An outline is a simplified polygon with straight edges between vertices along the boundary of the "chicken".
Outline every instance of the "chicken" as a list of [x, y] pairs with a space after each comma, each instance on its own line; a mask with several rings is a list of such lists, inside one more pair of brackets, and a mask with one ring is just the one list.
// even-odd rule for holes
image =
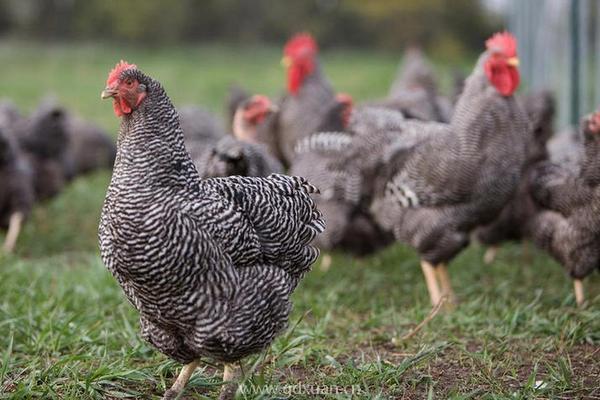
[[403, 58], [403, 62], [398, 71], [396, 78], [391, 87], [388, 99], [374, 104], [396, 109], [403, 112], [407, 117], [430, 121], [445, 122], [449, 121], [452, 110], [450, 101], [439, 95], [434, 72], [432, 67], [420, 49], [415, 46], [407, 49]]
[[535, 244], [550, 253], [567, 271], [574, 281], [575, 298], [578, 305], [582, 305], [585, 300], [582, 279], [600, 267], [600, 218], [597, 210], [600, 205], [600, 110], [583, 120], [582, 127], [584, 139], [584, 151], [580, 170], [576, 175], [570, 170], [552, 162], [540, 163], [530, 178], [531, 194], [541, 210], [532, 220], [530, 231]]
[[238, 109], [239, 105], [243, 102], [249, 99], [251, 96], [244, 88], [236, 84], [230, 86], [227, 97], [225, 103], [225, 112], [227, 116], [228, 121], [227, 121], [230, 126], [233, 125], [235, 114]]
[[196, 142], [203, 143], [217, 141], [226, 135], [226, 130], [219, 118], [209, 111], [201, 107], [188, 105], [180, 108], [178, 111], [180, 117], [180, 121], [184, 134], [185, 142], [188, 143]]
[[[274, 174], [265, 178], [236, 177], [201, 179], [185, 147], [177, 113], [161, 84], [140, 71], [135, 65], [121, 62], [110, 72], [102, 98], [113, 98], [114, 112], [122, 119], [117, 144], [117, 158], [101, 215], [99, 238], [102, 259], [140, 315], [141, 332], [144, 339], [167, 356], [186, 365], [172, 388], [165, 393], [165, 398], [174, 398], [180, 394], [201, 357], [209, 357], [226, 364], [224, 380], [229, 381], [235, 374], [231, 364], [251, 354], [265, 349], [286, 326], [291, 306], [290, 295], [318, 256], [318, 250], [309, 244], [324, 228], [324, 223], [310, 196], [317, 189], [302, 178]], [[227, 386], [224, 395], [233, 397]]]
[[554, 132], [553, 127], [553, 122], [555, 111], [555, 100], [551, 93], [544, 91], [529, 94], [523, 98], [523, 105], [530, 121], [530, 133], [528, 137], [526, 157], [522, 178], [513, 198], [506, 205], [499, 216], [491, 223], [478, 229], [476, 233], [478, 240], [488, 247], [483, 260], [489, 264], [494, 260], [499, 244], [504, 241], [514, 241], [521, 240], [529, 236], [529, 223], [536, 213], [537, 209], [529, 193], [529, 178], [538, 163], [548, 159], [546, 144]]
[[[528, 125], [527, 117], [512, 95], [519, 84], [518, 60], [516, 56], [516, 40], [508, 32], [495, 35], [486, 42], [487, 51], [482, 54], [473, 72], [466, 82], [465, 88], [449, 124], [439, 124], [408, 120], [402, 127], [403, 132], [380, 132], [361, 142], [350, 152], [347, 161], [357, 163], [365, 172], [376, 176], [370, 209], [376, 221], [383, 229], [393, 231], [396, 240], [409, 244], [418, 251], [432, 304], [437, 305], [443, 297], [454, 298], [446, 267], [447, 263], [468, 245], [471, 230], [494, 219], [498, 215], [517, 187], [525, 157], [525, 144]], [[384, 143], [377, 148], [372, 144], [379, 136]], [[374, 179], [365, 179], [366, 184]]]
[[71, 177], [83, 175], [101, 169], [112, 169], [116, 154], [116, 146], [113, 139], [101, 128], [93, 123], [71, 113], [66, 113], [66, 130], [68, 137], [67, 153], [66, 157], [65, 174]]
[[267, 176], [273, 173], [283, 173], [283, 165], [273, 156], [269, 152], [266, 146], [259, 142], [257, 138], [257, 128], [275, 109], [267, 97], [260, 95], [254, 95], [240, 104], [235, 114], [233, 122], [233, 130], [234, 136], [227, 135], [216, 141], [188, 141], [186, 145], [199, 172], [201, 177], [213, 177], [239, 175], [244, 176]]
[[292, 160], [296, 143], [303, 138], [319, 131], [339, 131], [344, 128], [338, 112], [332, 112], [332, 108], [339, 107], [334, 91], [322, 71], [317, 58], [318, 54], [318, 48], [316, 43], [310, 35], [304, 33], [292, 37], [285, 46], [282, 64], [287, 68], [287, 94], [279, 105], [279, 111], [276, 116], [276, 121], [273, 121], [280, 158], [288, 167]]
[[568, 128], [563, 131], [558, 133], [549, 140], [547, 144], [547, 149], [551, 161], [570, 171], [574, 174], [578, 174], [579, 172], [584, 152], [583, 138], [581, 137], [581, 133], [578, 129]]
[[67, 123], [66, 110], [50, 97], [43, 100], [37, 108], [31, 115], [16, 122], [13, 127], [13, 132], [24, 152], [34, 172], [34, 187], [37, 200], [45, 200], [56, 196], [64, 187], [69, 179], [74, 176], [74, 168], [68, 153], [68, 148], [70, 139], [67, 130]]
[[[7, 125], [9, 121], [5, 120], [0, 124], [0, 183], [0, 228], [7, 231], [3, 246], [3, 250], [10, 253], [14, 248], [23, 222], [27, 217], [31, 210], [34, 200], [33, 178], [31, 169], [11, 134], [8, 133]], [[6, 116], [4, 110], [0, 110], [0, 116]]]

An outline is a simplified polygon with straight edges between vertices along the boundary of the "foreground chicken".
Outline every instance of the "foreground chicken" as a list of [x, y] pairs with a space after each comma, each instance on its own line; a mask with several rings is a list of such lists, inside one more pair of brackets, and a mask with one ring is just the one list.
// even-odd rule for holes
[[385, 132], [373, 135], [371, 141], [379, 136], [388, 144], [381, 146], [375, 157], [371, 153], [374, 146], [368, 141], [350, 154], [364, 168], [370, 167], [363, 159], [385, 160], [383, 168], [376, 169], [377, 177], [374, 187], [371, 210], [376, 220], [384, 229], [393, 231], [396, 240], [409, 244], [419, 252], [424, 273], [432, 304], [437, 305], [444, 295], [452, 300], [453, 294], [445, 265], [468, 244], [471, 230], [495, 218], [512, 195], [519, 180], [525, 155], [525, 139], [527, 131], [527, 118], [512, 95], [519, 84], [516, 53], [516, 41], [508, 32], [494, 36], [486, 42], [487, 50], [480, 58], [475, 69], [469, 78], [449, 124], [438, 124], [415, 121], [407, 121], [400, 132]]
[[567, 271], [574, 281], [575, 298], [578, 305], [582, 305], [585, 300], [582, 279], [600, 267], [600, 217], [598, 211], [600, 204], [600, 110], [583, 120], [582, 128], [584, 139], [584, 152], [578, 174], [573, 173], [569, 168], [550, 162], [540, 164], [531, 178], [531, 194], [541, 209], [532, 221], [530, 231], [535, 244], [548, 251]]
[[317, 190], [302, 178], [274, 175], [267, 178], [221, 178], [201, 180], [186, 150], [177, 113], [161, 85], [131, 64], [122, 61], [110, 72], [102, 98], [113, 98], [114, 111], [122, 120], [117, 143], [118, 151], [112, 178], [103, 207], [99, 231], [100, 247], [103, 261], [122, 287], [127, 297], [139, 312], [142, 336], [160, 351], [177, 361], [186, 364], [177, 380], [164, 396], [171, 399], [180, 393], [202, 357], [209, 357], [226, 364], [223, 380], [228, 381], [234, 376], [231, 364], [248, 355], [265, 349], [286, 326], [291, 306], [289, 297], [318, 255], [318, 250], [308, 245], [324, 227], [324, 222], [309, 195]]

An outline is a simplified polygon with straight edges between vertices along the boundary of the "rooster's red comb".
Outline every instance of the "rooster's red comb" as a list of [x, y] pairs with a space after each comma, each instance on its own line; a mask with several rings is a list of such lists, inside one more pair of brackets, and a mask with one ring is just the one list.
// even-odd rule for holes
[[486, 41], [486, 47], [488, 50], [491, 49], [502, 52], [506, 57], [517, 57], [517, 41], [514, 35], [507, 31], [496, 33]]
[[122, 72], [128, 69], [137, 69], [137, 66], [134, 64], [130, 64], [127, 62], [123, 60], [121, 60], [110, 72], [108, 76], [107, 82], [107, 86], [112, 86], [113, 83], [118, 80]]
[[295, 35], [290, 39], [289, 39], [284, 48], [284, 54], [288, 56], [292, 56], [297, 55], [304, 52], [311, 53], [316, 53], [318, 50], [318, 46], [316, 42], [312, 36], [308, 33], [300, 33]]

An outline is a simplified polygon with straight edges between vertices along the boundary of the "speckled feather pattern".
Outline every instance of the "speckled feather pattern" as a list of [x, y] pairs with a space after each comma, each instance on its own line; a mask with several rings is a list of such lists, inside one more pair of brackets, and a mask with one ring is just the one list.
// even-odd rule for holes
[[102, 259], [123, 289], [127, 297], [139, 312], [142, 336], [160, 351], [179, 362], [186, 362], [205, 356], [226, 362], [234, 361], [265, 348], [286, 325], [290, 309], [290, 294], [318, 256], [318, 250], [308, 244], [325, 228], [322, 218], [310, 196], [317, 189], [302, 178], [274, 175], [264, 178], [231, 177], [201, 180], [185, 148], [177, 113], [159, 83], [137, 70], [127, 70], [123, 74], [132, 76], [148, 88], [148, 96], [136, 111], [122, 120], [118, 141], [118, 151], [115, 167], [102, 212], [99, 234]]

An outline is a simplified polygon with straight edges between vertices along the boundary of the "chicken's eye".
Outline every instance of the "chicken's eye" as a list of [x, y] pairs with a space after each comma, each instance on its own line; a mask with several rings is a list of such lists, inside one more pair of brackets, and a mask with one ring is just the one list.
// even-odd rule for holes
[[129, 79], [125, 81], [125, 84], [129, 87], [131, 87], [133, 85], [133, 81], [130, 79]]

